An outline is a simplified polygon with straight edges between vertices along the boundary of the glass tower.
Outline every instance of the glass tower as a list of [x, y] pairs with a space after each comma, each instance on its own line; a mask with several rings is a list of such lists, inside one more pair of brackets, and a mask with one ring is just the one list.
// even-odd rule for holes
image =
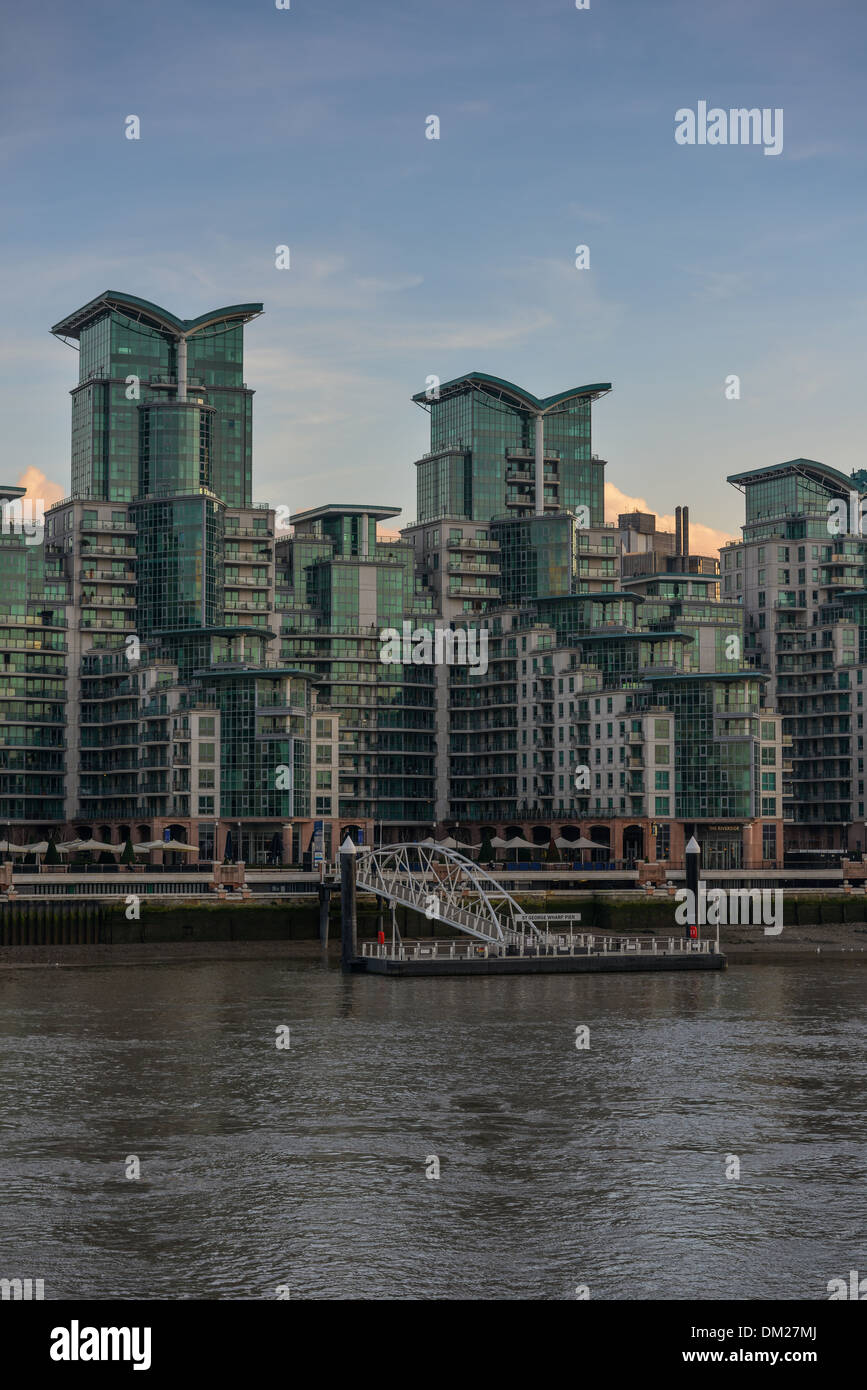
[[184, 321], [154, 303], [109, 290], [56, 324], [50, 331], [62, 340], [79, 344], [79, 382], [72, 394], [72, 496], [129, 503], [140, 495], [182, 483], [181, 492], [201, 483], [232, 506], [250, 505], [252, 492], [252, 392], [243, 381], [243, 325], [262, 312], [262, 304], [235, 305]]
[[610, 384], [587, 385], [540, 399], [512, 383], [481, 373], [472, 373], [412, 397], [431, 414], [431, 451], [417, 462], [417, 521], [425, 522], [445, 517], [486, 522], [497, 516], [526, 516], [542, 509], [536, 507], [535, 487], [537, 443], [540, 447], [539, 464], [543, 466], [544, 512], [574, 512], [583, 505], [589, 509], [588, 525], [601, 524], [604, 519], [603, 484], [604, 462], [591, 453], [591, 402], [610, 391]]

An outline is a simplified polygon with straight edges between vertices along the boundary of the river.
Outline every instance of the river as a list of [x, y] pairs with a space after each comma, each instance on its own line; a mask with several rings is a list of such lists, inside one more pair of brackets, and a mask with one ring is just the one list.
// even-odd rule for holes
[[[0, 970], [0, 1045], [2, 1049], [0, 1277], [43, 1278], [46, 1298], [275, 1299], [280, 1288], [293, 1299], [565, 1299], [583, 1285], [597, 1299], [827, 1299], [827, 1281], [867, 1267], [864, 1214], [867, 1171], [866, 975], [862, 966], [807, 963], [734, 967], [723, 973], [413, 980], [344, 977], [334, 965], [274, 952], [270, 957]], [[578, 1026], [589, 1027], [589, 1048], [575, 1047]]]

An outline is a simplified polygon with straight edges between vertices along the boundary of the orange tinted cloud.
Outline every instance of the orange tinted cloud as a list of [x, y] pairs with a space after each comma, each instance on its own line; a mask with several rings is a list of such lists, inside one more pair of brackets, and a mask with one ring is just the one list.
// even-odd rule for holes
[[[724, 531], [710, 527], [694, 519], [693, 512], [690, 508], [689, 529], [689, 548], [691, 553], [716, 556], [718, 550], [730, 541], [739, 538]], [[616, 521], [618, 514], [633, 511], [654, 512], [654, 508], [643, 498], [628, 496], [612, 483], [606, 481], [604, 491], [606, 518]], [[673, 532], [675, 528], [675, 518], [673, 514], [657, 514], [657, 524], [660, 529]]]
[[17, 480], [17, 486], [26, 488], [26, 497], [35, 501], [42, 500], [45, 509], [62, 499], [66, 495], [63, 486], [48, 479], [44, 473], [33, 465], [25, 470]]

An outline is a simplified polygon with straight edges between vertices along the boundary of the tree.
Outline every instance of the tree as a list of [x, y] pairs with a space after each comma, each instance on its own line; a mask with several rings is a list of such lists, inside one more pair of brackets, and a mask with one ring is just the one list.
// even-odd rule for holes
[[135, 863], [135, 855], [130, 835], [125, 842], [124, 848], [121, 855], [121, 863], [129, 866]]
[[490, 835], [485, 834], [480, 847], [477, 862], [480, 864], [487, 864], [491, 863], [494, 857], [494, 851]]
[[549, 842], [546, 854], [546, 862], [561, 862], [561, 854], [553, 838]]
[[49, 841], [45, 855], [44, 864], [55, 865], [60, 864], [61, 860], [54, 838]]

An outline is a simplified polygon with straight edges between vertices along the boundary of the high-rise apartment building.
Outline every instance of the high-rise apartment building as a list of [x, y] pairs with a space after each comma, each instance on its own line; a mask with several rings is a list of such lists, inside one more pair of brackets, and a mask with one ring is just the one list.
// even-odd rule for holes
[[[40, 719], [39, 728], [13, 735], [58, 752], [41, 754], [54, 777], [28, 776], [29, 797], [16, 797], [17, 776], [9, 782], [6, 807], [38, 840], [62, 825], [70, 835], [114, 841], [171, 838], [198, 845], [203, 858], [230, 853], [258, 862], [296, 857], [313, 828], [310, 758], [317, 700], [309, 674], [281, 665], [275, 613], [274, 512], [251, 503], [251, 391], [243, 382], [243, 328], [263, 306], [231, 306], [187, 321], [134, 296], [108, 292], [54, 326], [54, 335], [80, 345], [79, 383], [72, 392], [72, 495], [47, 511], [43, 546], [12, 534], [3, 549], [3, 576], [16, 577], [0, 627], [10, 634], [27, 620], [40, 645], [41, 685], [57, 702], [22, 702], [21, 710]], [[336, 748], [337, 723], [330, 719], [327, 734], [318, 730], [318, 746]], [[16, 769], [21, 755], [4, 747], [2, 768]], [[49, 681], [46, 661], [59, 673]]]
[[732, 475], [728, 479], [744, 493], [746, 515], [740, 542], [733, 542], [722, 551], [722, 596], [743, 605], [747, 651], [753, 664], [770, 676], [769, 696], [782, 716], [791, 767], [785, 803], [786, 847], [793, 855], [866, 848], [864, 756], [864, 673], [867, 666], [867, 629], [862, 622], [867, 545], [860, 533], [860, 503], [867, 490], [863, 476], [847, 476], [815, 460], [797, 459]]
[[[475, 372], [413, 398], [431, 412], [431, 451], [417, 463], [418, 518], [395, 539], [380, 530], [399, 515], [394, 507], [326, 502], [293, 516], [291, 532], [278, 532], [274, 511], [252, 503], [251, 390], [244, 382], [243, 333], [262, 305], [237, 305], [187, 320], [134, 296], [107, 292], [55, 325], [54, 335], [80, 347], [79, 383], [73, 389], [72, 494], [47, 511], [43, 544], [14, 524], [22, 489], [3, 488], [4, 527], [0, 542], [0, 809], [19, 841], [57, 837], [187, 841], [202, 855], [299, 862], [315, 840], [329, 858], [347, 832], [364, 843], [416, 839], [447, 827], [459, 838], [518, 833], [545, 847], [553, 836], [588, 836], [605, 859], [680, 858], [686, 835], [698, 833], [708, 866], [736, 867], [780, 860], [784, 781], [780, 727], [755, 645], [745, 651], [743, 591], [713, 558], [690, 553], [687, 509], [677, 509], [675, 534], [660, 531], [650, 513], [604, 521], [604, 461], [591, 452], [591, 406], [610, 386], [599, 383], [541, 398], [499, 378]], [[386, 641], [442, 629], [464, 630], [487, 642], [486, 659], [475, 666], [386, 654]], [[859, 636], [859, 597], [835, 584], [833, 613], [841, 669]], [[840, 540], [825, 561], [837, 575], [848, 542]], [[854, 746], [846, 769], [857, 782]], [[786, 610], [802, 598], [795, 581]]]
[[382, 634], [390, 629], [402, 635], [404, 621], [414, 630], [434, 627], [433, 595], [417, 576], [415, 552], [411, 542], [377, 539], [377, 524], [399, 515], [399, 508], [329, 504], [293, 515], [294, 537], [277, 543], [278, 599], [282, 659], [288, 665], [305, 669], [317, 680], [317, 719], [333, 715], [340, 732], [337, 764], [320, 763], [317, 747], [312, 772], [315, 815], [369, 843], [374, 833], [394, 840], [424, 838], [431, 832], [435, 815], [436, 669], [429, 665], [382, 662]]

